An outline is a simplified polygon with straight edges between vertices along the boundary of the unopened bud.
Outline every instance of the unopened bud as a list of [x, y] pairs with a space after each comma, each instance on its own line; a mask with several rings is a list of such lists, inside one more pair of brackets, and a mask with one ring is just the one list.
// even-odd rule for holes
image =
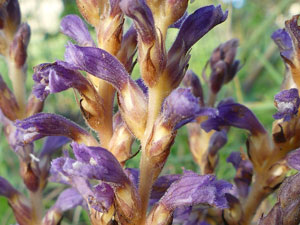
[[33, 169], [31, 163], [25, 164], [27, 163], [23, 163], [21, 168], [21, 172], [23, 180], [27, 188], [32, 192], [36, 192], [39, 188], [39, 177]]
[[10, 56], [17, 67], [19, 68], [23, 67], [26, 61], [27, 57], [27, 47], [29, 42], [30, 36], [30, 29], [29, 25], [24, 23], [25, 24], [20, 25], [19, 29], [18, 30], [10, 47]]

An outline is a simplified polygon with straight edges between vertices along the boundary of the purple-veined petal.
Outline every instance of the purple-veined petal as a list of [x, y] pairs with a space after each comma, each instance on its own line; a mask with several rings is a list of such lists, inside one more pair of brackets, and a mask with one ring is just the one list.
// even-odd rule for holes
[[221, 6], [216, 6], [211, 5], [207, 6], [201, 8], [197, 10], [192, 14], [187, 17], [180, 28], [179, 32], [176, 39], [169, 52], [170, 55], [176, 52], [178, 48], [184, 48], [185, 54], [192, 46], [194, 44], [210, 30], [215, 26], [225, 21], [227, 17], [228, 12], [223, 13]]
[[208, 115], [213, 116], [216, 114], [216, 110], [212, 108], [203, 108], [199, 106], [199, 101], [196, 97], [192, 95], [192, 90], [183, 88], [178, 88], [172, 92], [165, 100], [162, 111], [163, 123], [166, 126], [172, 128], [177, 129], [201, 115]]
[[173, 183], [161, 199], [159, 203], [164, 205], [168, 209], [173, 210], [178, 207], [188, 206], [200, 204], [206, 204], [215, 206], [219, 208], [227, 208], [227, 203], [225, 195], [233, 186], [229, 183], [221, 180], [219, 181], [212, 175], [205, 175], [201, 176], [195, 173], [190, 171], [186, 171], [182, 176], [182, 177]]
[[292, 89], [286, 90], [281, 91], [280, 93], [276, 94], [274, 99], [275, 105], [278, 110], [278, 112], [277, 113], [273, 115], [274, 119], [282, 119], [283, 117], [283, 121], [289, 121], [293, 116], [297, 115], [299, 106], [300, 106], [300, 100], [298, 90], [299, 89], [293, 88]]
[[47, 113], [39, 113], [34, 115], [23, 120], [16, 121], [15, 125], [17, 128], [17, 132], [23, 135], [22, 141], [25, 143], [29, 143], [44, 137], [47, 136], [65, 136], [70, 138], [74, 140], [82, 142], [82, 141], [87, 142], [91, 144], [96, 144], [96, 141], [89, 133], [73, 122], [59, 115]]
[[60, 27], [61, 32], [68, 36], [77, 42], [79, 45], [84, 46], [95, 46], [94, 42], [87, 28], [87, 27], [80, 17], [76, 15], [67, 15], [62, 19]]
[[34, 70], [33, 80], [35, 81], [35, 85], [33, 89], [33, 92], [37, 98], [43, 100], [51, 93], [55, 93], [63, 91], [69, 88], [74, 88], [80, 90], [78, 91], [83, 91], [87, 89], [90, 85], [89, 81], [83, 76], [79, 72], [72, 70], [66, 68], [56, 63], [44, 63], [46, 64], [41, 64], [35, 67]]
[[299, 149], [297, 150], [296, 150], [288, 154], [287, 158], [287, 162], [289, 166], [295, 169], [300, 171], [300, 149]]
[[249, 130], [253, 135], [257, 135], [259, 133], [264, 133], [266, 132], [264, 127], [263, 126], [256, 117], [251, 111], [251, 110], [241, 104], [229, 102], [230, 103], [223, 103], [218, 105], [218, 115], [214, 118], [210, 118], [202, 123], [201, 127], [207, 132], [213, 129], [216, 130], [220, 130], [220, 127], [225, 126], [232, 126], [243, 129]]

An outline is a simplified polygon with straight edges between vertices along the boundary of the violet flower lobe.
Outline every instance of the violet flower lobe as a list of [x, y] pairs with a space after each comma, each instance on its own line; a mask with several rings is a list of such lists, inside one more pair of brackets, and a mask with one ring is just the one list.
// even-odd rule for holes
[[283, 121], [288, 121], [292, 119], [293, 117], [297, 115], [299, 106], [300, 106], [300, 100], [299, 96], [298, 89], [294, 88], [288, 90], [284, 90], [277, 94], [274, 99], [275, 105], [278, 110], [278, 112], [277, 113], [273, 115], [274, 119], [282, 119], [283, 117]]

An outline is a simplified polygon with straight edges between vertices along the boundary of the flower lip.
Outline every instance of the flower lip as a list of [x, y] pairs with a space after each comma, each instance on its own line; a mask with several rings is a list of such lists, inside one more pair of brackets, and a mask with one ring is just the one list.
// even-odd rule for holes
[[300, 100], [299, 96], [298, 89], [294, 88], [288, 90], [284, 90], [275, 95], [274, 101], [275, 105], [278, 110], [278, 112], [277, 113], [273, 115], [273, 118], [277, 120], [283, 118], [283, 121], [288, 121], [296, 115], [297, 115], [299, 106], [300, 106]]
[[164, 205], [167, 209], [172, 210], [178, 207], [189, 206], [200, 204], [206, 204], [213, 205], [219, 208], [226, 208], [228, 207], [225, 195], [232, 187], [230, 183], [220, 180], [219, 181], [212, 175], [203, 175], [201, 176], [191, 171], [185, 171], [181, 178], [174, 182], [172, 184], [169, 188], [165, 194], [161, 199], [159, 203]]

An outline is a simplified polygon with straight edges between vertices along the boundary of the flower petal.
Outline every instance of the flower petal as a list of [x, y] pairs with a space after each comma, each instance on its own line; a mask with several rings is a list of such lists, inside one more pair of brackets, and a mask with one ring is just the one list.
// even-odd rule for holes
[[118, 59], [113, 56], [104, 50], [98, 48], [90, 47], [81, 47], [70, 43], [66, 46], [65, 59], [66, 63], [61, 61], [57, 62], [69, 69], [78, 70], [82, 70], [87, 72], [91, 74], [112, 84], [117, 90], [121, 90], [128, 81], [131, 80], [129, 75], [124, 67], [118, 60]]
[[176, 49], [183, 47], [185, 53], [201, 38], [210, 30], [215, 26], [225, 21], [227, 17], [228, 12], [223, 13], [221, 6], [216, 6], [211, 5], [207, 6], [201, 8], [197, 10], [192, 14], [187, 17], [180, 28], [179, 32], [176, 39], [169, 52], [170, 55], [178, 50]]
[[220, 127], [225, 126], [232, 126], [243, 129], [249, 130], [253, 135], [257, 135], [259, 133], [265, 133], [266, 131], [262, 124], [259, 121], [256, 117], [251, 111], [251, 110], [241, 104], [229, 102], [230, 103], [223, 103], [218, 105], [218, 115], [214, 118], [210, 118], [202, 123], [201, 126], [206, 132], [208, 132], [213, 129], [216, 130], [220, 130]]
[[34, 66], [34, 71], [33, 80], [36, 82], [33, 91], [36, 97], [42, 100], [46, 98], [48, 94], [60, 92], [68, 89], [69, 88], [74, 88], [80, 90], [78, 91], [83, 91], [87, 89], [90, 85], [89, 81], [83, 76], [79, 72], [72, 70], [66, 68], [56, 63], [44, 63], [46, 64], [41, 64], [35, 67]]
[[278, 29], [273, 33], [271, 37], [273, 40], [277, 45], [280, 51], [281, 56], [285, 59], [292, 60], [293, 51], [293, 47], [292, 40], [288, 33], [285, 29]]
[[223, 181], [217, 181], [215, 177], [211, 175], [205, 175], [201, 176], [193, 172], [189, 171], [183, 174], [181, 178], [173, 183], [162, 198], [159, 203], [164, 205], [167, 209], [174, 209], [177, 207], [189, 206], [199, 204], [207, 204], [215, 206], [219, 208], [226, 208], [227, 206], [225, 195], [232, 187], [230, 183]]
[[296, 149], [298, 150], [292, 151], [292, 152], [288, 154], [287, 158], [287, 162], [289, 166], [299, 171], [300, 171], [300, 149]]
[[18, 132], [23, 135], [22, 140], [25, 143], [29, 143], [44, 137], [47, 136], [65, 136], [77, 141], [82, 142], [86, 142], [95, 145], [97, 142], [89, 133], [73, 122], [59, 115], [47, 113], [39, 113], [20, 121], [19, 119], [15, 124]]
[[94, 42], [87, 28], [87, 27], [80, 17], [76, 15], [67, 15], [62, 19], [60, 27], [61, 32], [68, 36], [77, 42], [79, 45], [84, 46], [95, 46]]

